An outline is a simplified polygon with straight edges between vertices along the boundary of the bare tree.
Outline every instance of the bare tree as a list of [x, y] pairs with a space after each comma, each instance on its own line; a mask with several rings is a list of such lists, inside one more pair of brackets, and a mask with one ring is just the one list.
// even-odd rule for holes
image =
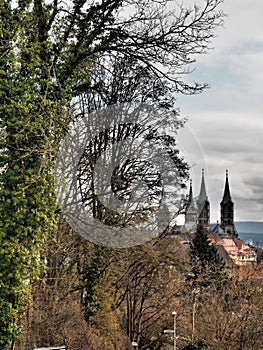
[[[137, 66], [137, 76], [133, 76], [133, 85], [138, 87], [138, 81], [145, 84], [140, 78], [146, 71], [150, 88], [148, 92], [141, 88], [139, 99], [147, 98], [161, 87], [173, 92], [191, 93], [200, 92], [207, 85], [187, 83], [183, 76], [191, 71], [191, 65], [195, 60], [195, 55], [207, 52], [216, 27], [222, 23], [223, 14], [219, 8], [223, 0], [205, 0], [202, 6], [183, 6], [171, 1], [161, 0], [135, 0], [72, 0], [67, 2], [60, 0], [20, 0], [16, 1], [2, 0], [0, 4], [0, 29], [1, 93], [2, 101], [0, 109], [1, 126], [5, 136], [1, 143], [1, 216], [3, 231], [3, 250], [1, 254], [2, 267], [7, 273], [3, 274], [1, 282], [4, 286], [2, 296], [0, 324], [0, 343], [3, 348], [17, 335], [16, 317], [20, 312], [24, 302], [24, 281], [35, 273], [33, 266], [38, 266], [39, 251], [46, 237], [52, 230], [55, 219], [56, 205], [53, 194], [52, 173], [54, 156], [61, 138], [68, 130], [70, 119], [67, 112], [83, 94], [97, 91], [101, 104], [102, 98], [109, 103], [116, 101], [114, 90], [109, 94], [101, 82], [112, 77], [112, 66], [118, 61]], [[108, 76], [101, 77], [99, 68], [108, 69]], [[130, 98], [134, 99], [136, 89], [131, 89]], [[159, 92], [154, 98], [155, 104], [161, 95]], [[121, 100], [120, 93], [117, 101]], [[125, 90], [123, 96], [127, 96]]]

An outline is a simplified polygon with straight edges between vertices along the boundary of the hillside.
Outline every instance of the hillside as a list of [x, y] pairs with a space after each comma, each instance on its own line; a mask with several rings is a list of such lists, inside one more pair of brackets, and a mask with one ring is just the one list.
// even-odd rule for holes
[[238, 221], [234, 223], [238, 232], [248, 233], [261, 234], [263, 235], [263, 222], [253, 221]]

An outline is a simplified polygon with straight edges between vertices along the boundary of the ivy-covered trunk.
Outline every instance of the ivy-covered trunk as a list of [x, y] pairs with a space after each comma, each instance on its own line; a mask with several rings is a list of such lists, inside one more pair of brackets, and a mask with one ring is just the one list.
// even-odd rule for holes
[[30, 18], [24, 18], [24, 27], [20, 29], [23, 11], [13, 10], [8, 2], [1, 2], [1, 9], [0, 100], [1, 142], [0, 159], [1, 163], [0, 186], [0, 214], [1, 218], [0, 249], [0, 348], [11, 342], [19, 331], [17, 324], [19, 316], [27, 302], [27, 291], [30, 280], [36, 275], [40, 262], [40, 255], [42, 243], [48, 232], [51, 232], [54, 226], [56, 205], [53, 188], [52, 165], [65, 112], [61, 106], [65, 105], [55, 81], [50, 74], [48, 54], [48, 47], [34, 25], [34, 12]]

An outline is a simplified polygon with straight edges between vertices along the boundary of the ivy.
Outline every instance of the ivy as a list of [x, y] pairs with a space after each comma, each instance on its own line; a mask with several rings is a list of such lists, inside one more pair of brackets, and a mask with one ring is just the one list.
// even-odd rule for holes
[[85, 320], [90, 324], [93, 324], [93, 319], [96, 314], [98, 310], [100, 305], [100, 301], [97, 294], [97, 288], [99, 287], [103, 273], [105, 270], [105, 253], [108, 249], [95, 246], [95, 253], [90, 260], [86, 262], [83, 270], [82, 277], [82, 283], [84, 288], [85, 294], [83, 302]]
[[30, 25], [33, 15], [28, 12], [22, 27], [18, 21], [17, 10], [11, 8], [7, 1], [1, 1], [0, 6], [1, 19], [0, 92], [1, 101], [0, 108], [0, 127], [1, 131], [0, 156], [0, 213], [1, 217], [0, 234], [0, 348], [4, 347], [16, 338], [19, 332], [18, 320], [28, 302], [28, 282], [38, 274], [40, 263], [41, 248], [46, 236], [54, 230], [56, 204], [53, 185], [52, 166], [58, 142], [62, 134], [64, 121], [67, 117], [65, 110], [66, 100], [54, 81], [48, 74], [48, 61], [43, 60], [42, 53], [43, 43], [36, 38], [31, 42], [34, 30]]

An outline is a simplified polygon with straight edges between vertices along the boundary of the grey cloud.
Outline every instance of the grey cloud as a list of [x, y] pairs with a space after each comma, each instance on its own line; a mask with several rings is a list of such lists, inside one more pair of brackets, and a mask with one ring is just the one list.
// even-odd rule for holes
[[224, 28], [219, 28], [217, 32], [218, 36], [213, 43], [215, 49], [208, 55], [197, 57], [196, 71], [188, 78], [196, 81], [205, 80], [211, 84], [211, 88], [198, 96], [179, 97], [178, 102], [182, 116], [189, 116], [189, 124], [201, 145], [203, 149], [208, 169], [207, 187], [211, 204], [212, 220], [217, 220], [219, 216], [219, 205], [223, 190], [225, 169], [230, 169], [230, 183], [232, 196], [235, 203], [237, 220], [263, 220], [263, 175], [263, 164], [262, 160], [263, 148], [263, 101], [262, 94], [263, 77], [261, 73], [263, 69], [263, 24], [262, 20], [263, 2], [258, 1], [251, 4], [251, 0], [226, 0], [222, 6], [229, 15], [226, 19]]

